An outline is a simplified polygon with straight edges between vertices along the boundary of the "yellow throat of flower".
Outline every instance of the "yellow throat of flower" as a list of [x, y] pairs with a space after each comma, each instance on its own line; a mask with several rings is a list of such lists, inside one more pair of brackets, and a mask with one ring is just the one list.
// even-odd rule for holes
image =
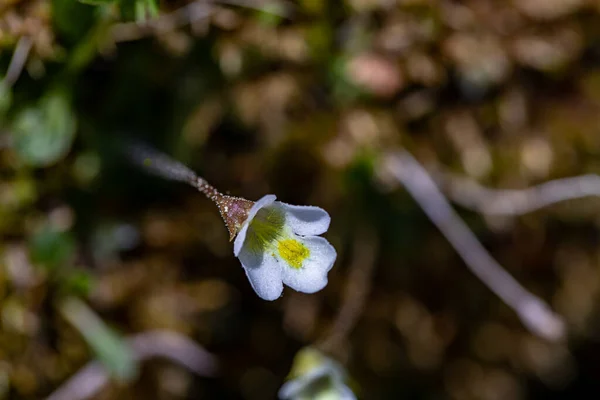
[[302, 268], [304, 262], [310, 255], [310, 249], [303, 244], [292, 234], [287, 231], [285, 224], [285, 216], [280, 210], [272, 209], [261, 209], [252, 221], [246, 239], [252, 251], [259, 252], [270, 252], [274, 257], [276, 252], [290, 267], [297, 269]]
[[[251, 222], [245, 240], [251, 251], [259, 253], [269, 252], [275, 257], [277, 252], [281, 259], [285, 261], [288, 266], [295, 269], [301, 269], [305, 260], [310, 256], [310, 249], [298, 240], [286, 227], [284, 213], [279, 209], [271, 207], [260, 209]], [[249, 211], [255, 203], [245, 199], [221, 194], [204, 180], [199, 179], [195, 186], [210, 199], [215, 202], [230, 234], [230, 242], [234, 239], [247, 219]]]
[[278, 251], [281, 257], [292, 267], [298, 269], [302, 267], [304, 260], [308, 258], [310, 254], [310, 250], [306, 246], [295, 239], [284, 239], [279, 241], [278, 242]]

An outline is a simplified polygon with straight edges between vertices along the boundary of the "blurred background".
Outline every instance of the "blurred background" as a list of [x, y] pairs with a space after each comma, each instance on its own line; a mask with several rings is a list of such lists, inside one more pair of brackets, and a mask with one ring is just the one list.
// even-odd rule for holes
[[[380, 167], [384, 154], [405, 148], [435, 176], [458, 176], [495, 189], [522, 189], [555, 179], [600, 172], [600, 3], [595, 0], [349, 0], [341, 1], [309, 0], [197, 0], [0, 0], [0, 399], [44, 399], [79, 375], [75, 386], [53, 399], [78, 399], [85, 390], [95, 399], [274, 399], [302, 350], [311, 345], [341, 364], [357, 397], [367, 399], [553, 399], [593, 397], [600, 393], [600, 311], [597, 306], [600, 283], [600, 201], [593, 197], [554, 204], [524, 215], [488, 216], [454, 205], [462, 218], [495, 259], [531, 292], [548, 302], [567, 322], [567, 340], [552, 342], [531, 334], [513, 312], [467, 269], [462, 259], [409, 194]], [[223, 192], [253, 200], [271, 192], [285, 203], [319, 205], [333, 217], [327, 237], [339, 255], [326, 288], [312, 296], [285, 289], [283, 297], [273, 302], [261, 301], [251, 288], [215, 206], [191, 187], [148, 175], [123, 159], [122, 145], [135, 137], [185, 163]]]

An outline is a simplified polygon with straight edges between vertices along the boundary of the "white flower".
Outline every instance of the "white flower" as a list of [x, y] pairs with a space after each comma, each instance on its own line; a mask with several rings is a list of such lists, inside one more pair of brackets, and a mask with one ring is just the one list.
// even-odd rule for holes
[[284, 283], [297, 291], [308, 293], [315, 293], [327, 285], [327, 274], [334, 264], [336, 257], [336, 250], [324, 238], [317, 236], [327, 231], [330, 221], [328, 213], [321, 208], [309, 206], [294, 206], [275, 201], [276, 195], [267, 195], [255, 202], [221, 193], [203, 178], [198, 176], [186, 166], [164, 155], [142, 145], [133, 144], [129, 149], [131, 159], [156, 174], [165, 178], [189, 183], [216, 204], [228, 230], [231, 241], [235, 238], [234, 247], [234, 255], [240, 259], [252, 286], [258, 295], [265, 300], [274, 300], [281, 296]]
[[326, 239], [317, 236], [327, 231], [330, 221], [329, 214], [321, 208], [310, 206], [295, 206], [275, 201], [276, 195], [266, 195], [255, 203], [248, 211], [247, 218], [240, 228], [234, 243], [234, 255], [239, 258], [251, 284], [258, 296], [266, 300], [274, 300], [280, 297], [284, 283], [299, 292], [314, 293], [324, 288], [327, 284], [327, 274], [335, 262], [336, 252]]
[[280, 389], [278, 395], [280, 399], [287, 400], [356, 400], [356, 397], [352, 390], [345, 384], [346, 374], [343, 368], [336, 362], [332, 360], [313, 348], [306, 348], [297, 353], [291, 373], [292, 379], [286, 382]]

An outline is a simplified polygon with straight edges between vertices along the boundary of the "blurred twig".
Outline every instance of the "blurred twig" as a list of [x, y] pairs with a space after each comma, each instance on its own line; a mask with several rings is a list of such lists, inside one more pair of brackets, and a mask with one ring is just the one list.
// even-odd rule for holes
[[138, 373], [138, 363], [133, 351], [119, 334], [111, 329], [87, 304], [75, 297], [69, 296], [58, 303], [58, 310], [61, 314], [72, 326], [76, 328], [86, 341], [95, 354], [98, 360], [106, 366], [112, 376], [121, 381], [128, 381], [134, 379]]
[[31, 39], [25, 36], [21, 36], [17, 43], [4, 80], [4, 84], [8, 87], [12, 87], [21, 75], [23, 68], [28, 58], [30, 51], [32, 47], [32, 43]]
[[114, 43], [138, 40], [147, 36], [173, 31], [184, 26], [191, 25], [200, 20], [210, 17], [217, 11], [216, 4], [227, 4], [257, 10], [284, 18], [291, 18], [291, 13], [288, 5], [283, 5], [278, 2], [266, 1], [234, 0], [211, 0], [207, 1], [195, 1], [184, 6], [170, 13], [163, 14], [156, 18], [143, 22], [130, 22], [118, 23], [113, 26], [111, 30], [111, 35]]
[[441, 181], [450, 199], [464, 207], [469, 208], [484, 214], [495, 215], [520, 215], [531, 212], [558, 202], [592, 196], [600, 196], [600, 176], [593, 174], [559, 179], [521, 190], [511, 190], [491, 189], [483, 186], [471, 179], [454, 175], [445, 175]]
[[378, 251], [378, 244], [377, 237], [370, 226], [363, 224], [356, 231], [353, 249], [353, 253], [348, 280], [345, 288], [343, 300], [341, 308], [335, 319], [332, 327], [327, 335], [317, 346], [323, 351], [330, 352], [336, 349], [346, 338], [357, 322], [364, 308], [366, 298], [370, 289], [371, 276], [375, 263]]
[[453, 246], [473, 273], [509, 306], [517, 313], [523, 323], [532, 333], [549, 340], [559, 340], [564, 337], [566, 328], [563, 320], [559, 315], [555, 314], [545, 302], [528, 291], [511, 276], [484, 248], [473, 233], [452, 208], [423, 166], [407, 152], [402, 149], [388, 155], [384, 160], [383, 167], [395, 178], [400, 182], [419, 204], [425, 213]]
[[[216, 371], [216, 361], [213, 356], [191, 340], [178, 333], [167, 331], [150, 331], [129, 337], [127, 341], [133, 351], [136, 358], [139, 362], [156, 357], [163, 357], [181, 365], [201, 376], [213, 376]], [[99, 361], [91, 361], [47, 398], [47, 400], [82, 400], [90, 398], [99, 392], [109, 382], [109, 374]]]
[[255, 10], [285, 18], [291, 18], [291, 9], [297, 6], [290, 1], [282, 2], [284, 1], [262, 0], [212, 0], [212, 2], [216, 3], [232, 5]]
[[199, 178], [197, 174], [188, 167], [164, 154], [141, 142], [125, 139], [126, 143], [123, 150], [130, 161], [148, 172], [166, 179], [184, 182], [196, 187]]
[[164, 14], [154, 19], [149, 20], [145, 22], [130, 22], [116, 23], [111, 29], [112, 40], [116, 43], [137, 40], [150, 35], [163, 33], [175, 30], [184, 26], [192, 24], [202, 19], [210, 17], [215, 11], [214, 5], [204, 2], [195, 1], [170, 13]]

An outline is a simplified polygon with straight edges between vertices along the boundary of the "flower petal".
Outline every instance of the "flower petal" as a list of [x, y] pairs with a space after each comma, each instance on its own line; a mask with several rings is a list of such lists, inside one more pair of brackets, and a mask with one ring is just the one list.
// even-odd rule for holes
[[294, 379], [288, 381], [283, 384], [278, 393], [278, 397], [282, 399], [287, 399], [299, 397], [303, 391], [307, 391], [310, 390], [310, 385], [322, 378], [327, 376], [328, 371], [324, 366], [319, 366], [312, 369], [307, 373]]
[[249, 280], [251, 285], [259, 297], [265, 300], [272, 301], [280, 297], [283, 290], [281, 267], [276, 259], [272, 255], [262, 252], [252, 252], [248, 247], [243, 247], [238, 256]]
[[303, 261], [301, 268], [295, 268], [289, 265], [280, 257], [277, 258], [282, 267], [281, 269], [283, 281], [286, 285], [297, 291], [307, 293], [314, 293], [324, 288], [327, 284], [327, 273], [332, 268], [337, 256], [335, 249], [329, 243], [326, 239], [316, 236], [309, 236], [311, 237], [295, 238], [308, 248], [310, 253], [307, 259]]
[[286, 222], [296, 234], [303, 236], [319, 235], [327, 231], [331, 220], [330, 216], [324, 209], [314, 206], [302, 206], [292, 205], [280, 202], [275, 202], [276, 206], [280, 207], [285, 212]]
[[248, 213], [248, 216], [242, 227], [238, 233], [235, 239], [234, 244], [234, 254], [236, 257], [239, 255], [244, 243], [249, 225], [252, 220], [261, 209], [272, 204], [275, 200], [277, 196], [270, 194], [264, 196], [255, 203]]
[[346, 385], [339, 385], [337, 388], [339, 392], [338, 394], [339, 396], [339, 400], [356, 400], [357, 398], [353, 391]]
[[307, 385], [306, 380], [302, 377], [292, 380], [288, 381], [283, 384], [278, 392], [278, 398], [284, 400], [291, 399], [299, 396], [304, 389]]

